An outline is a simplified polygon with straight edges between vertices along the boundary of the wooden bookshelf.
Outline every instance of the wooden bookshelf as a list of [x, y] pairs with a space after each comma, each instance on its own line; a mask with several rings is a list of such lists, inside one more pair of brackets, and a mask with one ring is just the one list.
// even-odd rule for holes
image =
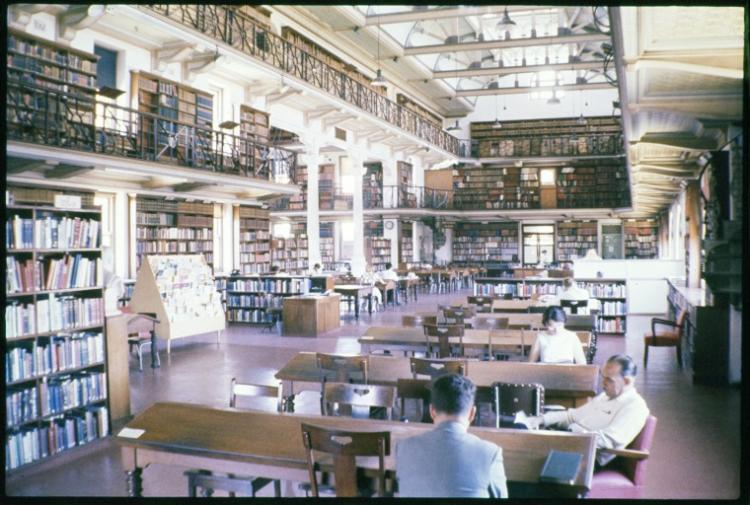
[[454, 186], [454, 205], [460, 209], [540, 209], [539, 169], [534, 167], [500, 167], [483, 166], [481, 167], [460, 167], [454, 170], [453, 174]]
[[294, 183], [300, 187], [301, 191], [300, 193], [287, 197], [282, 197], [283, 199], [287, 199], [288, 205], [287, 204], [288, 210], [306, 210], [307, 194], [307, 187], [308, 175], [306, 166], [298, 166], [295, 171], [295, 176]]
[[[208, 93], [153, 74], [140, 71], [131, 71], [131, 87], [132, 107], [139, 111], [158, 116], [166, 121], [143, 116], [140, 139], [148, 149], [153, 147], [155, 131], [158, 145], [168, 144], [168, 133], [178, 133], [176, 122], [201, 128], [195, 138], [209, 150], [212, 144], [213, 114], [213, 97]], [[197, 148], [189, 153], [185, 150], [190, 147], [178, 146], [178, 155], [188, 160], [190, 156], [202, 162], [203, 150]]]
[[652, 259], [658, 257], [658, 222], [652, 219], [644, 220], [629, 220], [624, 221], [625, 259]]
[[310, 291], [311, 281], [308, 276], [291, 276], [281, 277], [266, 275], [258, 276], [233, 276], [226, 281], [227, 321], [234, 323], [257, 324], [269, 325], [275, 322], [276, 318], [270, 309], [283, 309], [283, 300], [287, 297], [305, 294]]
[[336, 197], [335, 190], [335, 165], [331, 164], [327, 164], [323, 165], [319, 165], [319, 210], [333, 210], [335, 207], [335, 201]]
[[578, 118], [570, 118], [535, 120], [505, 121], [501, 129], [493, 128], [493, 121], [472, 122], [470, 126], [471, 139], [478, 141], [479, 158], [533, 157], [622, 155], [624, 151], [622, 141], [622, 129], [618, 119], [611, 116], [588, 117], [586, 126], [578, 125]]
[[387, 263], [391, 262], [391, 241], [392, 240], [380, 237], [366, 237], [364, 246], [365, 248], [365, 256], [368, 265], [372, 266], [374, 271], [384, 271]]
[[[250, 141], [257, 144], [270, 145], [270, 114], [253, 108], [246, 105], [240, 105], [240, 136], [243, 140], [240, 142], [241, 158], [242, 165], [250, 165], [256, 167], [261, 166], [263, 162], [263, 151], [256, 145], [246, 156], [247, 149], [244, 140]], [[253, 157], [252, 163], [247, 158], [248, 155]]]
[[411, 263], [414, 261], [413, 250], [413, 223], [408, 221], [402, 221], [400, 232], [399, 264]]
[[[75, 49], [69, 46], [45, 40], [15, 29], [9, 28], [7, 38], [7, 72], [6, 127], [10, 136], [23, 134], [22, 128], [29, 122], [29, 115], [34, 112], [32, 119], [42, 128], [47, 123], [51, 127], [59, 128], [59, 119], [57, 114], [68, 114], [64, 122], [71, 130], [61, 133], [77, 137], [81, 135], [76, 129], [89, 129], [93, 139], [95, 97], [97, 88], [96, 72], [99, 56]], [[30, 87], [55, 92], [44, 96], [45, 103], [36, 103], [39, 95], [32, 95]], [[71, 97], [76, 99], [75, 114], [68, 112], [67, 100]]]
[[190, 202], [179, 200], [170, 200], [138, 196], [136, 202], [136, 264], [138, 269], [145, 254], [192, 254], [201, 253], [205, 258], [210, 267], [213, 262], [213, 221], [214, 205], [210, 203]]
[[590, 297], [599, 300], [601, 308], [596, 320], [596, 329], [598, 333], [624, 336], [626, 332], [627, 310], [627, 285], [625, 279], [576, 279], [579, 288], [586, 289], [589, 293]]
[[434, 124], [441, 128], [442, 126], [443, 118], [440, 116], [430, 111], [405, 95], [401, 93], [397, 93], [396, 99], [397, 103], [406, 109], [415, 113], [425, 120]]
[[573, 162], [568, 166], [558, 170], [557, 185], [557, 206], [561, 208], [610, 208], [625, 207], [629, 205], [629, 192], [627, 176], [627, 170], [624, 159], [616, 159], [594, 160], [580, 160]]
[[366, 163], [364, 166], [366, 171], [363, 177], [363, 208], [367, 209], [383, 207], [383, 178], [382, 163], [378, 162]]
[[301, 275], [305, 275], [309, 269], [308, 260], [308, 241], [306, 233], [306, 225], [303, 221], [298, 223], [293, 223], [291, 231], [292, 237], [286, 238], [273, 237], [271, 241], [271, 256], [272, 266], [276, 266], [284, 270], [289, 274]]
[[364, 221], [363, 226], [363, 234], [365, 238], [370, 237], [374, 237], [376, 238], [383, 237], [384, 231], [383, 219], [375, 219], [371, 220]]
[[577, 258], [583, 258], [589, 249], [598, 249], [598, 227], [596, 221], [566, 221], [557, 223], [556, 236], [556, 244], [557, 250], [556, 255], [557, 261], [568, 261]]
[[413, 166], [409, 163], [401, 161], [397, 161], [397, 171], [399, 194], [399, 207], [412, 208], [416, 208], [416, 196], [411, 192], [413, 185], [412, 178]]
[[334, 222], [321, 222], [319, 225], [319, 236], [321, 256], [321, 265], [324, 270], [332, 271], [335, 270], [334, 237]]
[[[101, 255], [101, 212], [99, 208], [64, 209], [34, 203], [46, 198], [44, 189], [15, 191], [9, 187], [8, 194], [13, 196], [6, 208], [6, 290], [4, 347], [5, 351], [6, 421], [6, 472], [12, 472], [73, 448], [107, 436], [110, 431], [106, 332], [105, 328]], [[80, 394], [68, 395], [70, 388], [84, 391]], [[25, 200], [24, 195], [34, 196]]]
[[519, 249], [519, 233], [518, 224], [514, 222], [484, 223], [458, 223], [454, 229], [453, 252], [453, 262], [461, 264], [482, 264], [490, 262], [511, 262], [514, 256], [520, 256]]
[[269, 273], [271, 264], [271, 240], [269, 211], [258, 207], [240, 206], [238, 210], [239, 224], [239, 270], [244, 274]]

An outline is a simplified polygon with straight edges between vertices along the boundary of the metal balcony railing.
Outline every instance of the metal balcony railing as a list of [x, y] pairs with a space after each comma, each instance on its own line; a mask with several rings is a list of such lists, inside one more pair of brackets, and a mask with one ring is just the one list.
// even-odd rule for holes
[[286, 183], [293, 181], [296, 164], [296, 152], [251, 141], [241, 136], [203, 128], [112, 104], [92, 101], [90, 97], [44, 89], [9, 81], [7, 96], [6, 130], [8, 139], [129, 158], [172, 164], [197, 169]]
[[342, 72], [335, 69], [305, 51], [259, 25], [251, 18], [229, 6], [185, 4], [151, 4], [143, 7], [226, 44], [246, 54], [345, 101], [419, 138], [455, 155], [459, 155], [459, 143], [457, 139], [443, 130], [440, 126], [397, 104]]

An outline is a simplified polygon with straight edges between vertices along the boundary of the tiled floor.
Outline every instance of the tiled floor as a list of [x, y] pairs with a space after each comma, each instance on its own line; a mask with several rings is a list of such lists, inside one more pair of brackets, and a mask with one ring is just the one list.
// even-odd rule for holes
[[[688, 373], [678, 371], [673, 349], [656, 349], [651, 351], [649, 370], [639, 372], [636, 385], [659, 420], [646, 479], [644, 498], [732, 499], [737, 497], [739, 490], [739, 463], [740, 389], [694, 386]], [[284, 337], [250, 326], [230, 326], [217, 346], [214, 335], [192, 337], [174, 343], [170, 358], [162, 351], [162, 369], [139, 372], [135, 361], [131, 362], [131, 404], [133, 413], [137, 413], [156, 401], [180, 401], [225, 406], [228, 400], [228, 384], [232, 377], [256, 383], [270, 381], [276, 371], [299, 350], [349, 353], [361, 350], [356, 338], [371, 324], [399, 324], [401, 314], [435, 308], [436, 304], [467, 294], [467, 292], [448, 295], [423, 295], [417, 304], [402, 305], [373, 315], [362, 315], [358, 323], [350, 315], [339, 330], [317, 339]], [[6, 480], [6, 494], [32, 496], [126, 496], [125, 478], [116, 444], [104, 440], [78, 459], [53, 460], [37, 467], [34, 471]], [[648, 316], [630, 316], [628, 320], [628, 337], [601, 337], [596, 361], [600, 362], [613, 353], [626, 351], [642, 364], [642, 335], [649, 323]], [[156, 466], [147, 468], [144, 474], [144, 495], [149, 496], [187, 496], [186, 481], [180, 468]], [[310, 402], [297, 403], [297, 411], [315, 411], [318, 402], [312, 397]]]

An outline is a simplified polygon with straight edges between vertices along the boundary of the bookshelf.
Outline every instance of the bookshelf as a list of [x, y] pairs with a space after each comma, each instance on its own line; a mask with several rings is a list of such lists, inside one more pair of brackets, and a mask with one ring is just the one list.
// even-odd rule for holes
[[387, 263], [391, 262], [391, 240], [385, 238], [372, 236], [365, 238], [365, 254], [368, 265], [372, 266], [374, 271], [384, 271]]
[[270, 324], [276, 321], [274, 314], [268, 309], [282, 309], [284, 298], [308, 293], [311, 286], [311, 278], [304, 276], [281, 276], [234, 276], [226, 279], [227, 321], [233, 323], [258, 324]]
[[179, 200], [171, 200], [138, 196], [136, 202], [136, 264], [139, 269], [144, 256], [150, 254], [191, 254], [202, 253], [210, 267], [213, 262], [213, 219], [214, 207], [212, 203], [191, 202]]
[[454, 197], [454, 204], [457, 208], [466, 209], [536, 209], [540, 207], [539, 169], [534, 167], [494, 167], [485, 165], [481, 167], [471, 167], [461, 166], [453, 171]]
[[412, 179], [413, 166], [409, 163], [401, 161], [397, 161], [397, 171], [399, 194], [400, 196], [399, 207], [415, 208], [417, 204], [416, 197], [411, 191], [413, 186]]
[[627, 169], [623, 159], [606, 159], [604, 160], [578, 160], [558, 170], [557, 183], [557, 206], [561, 208], [609, 208], [626, 207], [629, 203], [629, 191], [627, 179]]
[[290, 274], [295, 274], [304, 275], [308, 270], [308, 242], [306, 232], [306, 224], [303, 222], [293, 223], [291, 232], [292, 236], [288, 238], [275, 237], [271, 239], [271, 258], [272, 266], [277, 266]]
[[589, 249], [598, 249], [598, 227], [596, 221], [567, 221], [557, 223], [556, 245], [557, 249], [556, 257], [558, 261], [568, 261], [577, 258], [583, 258]]
[[364, 165], [366, 171], [363, 177], [363, 208], [367, 209], [383, 207], [383, 180], [382, 165], [379, 161], [372, 163], [367, 163]]
[[[47, 122], [51, 128], [59, 128], [60, 122], [56, 115], [61, 113], [65, 114], [68, 97], [73, 97], [77, 102], [74, 116], [70, 112], [64, 122], [72, 130], [62, 133], [73, 136], [80, 136], [76, 129], [89, 129], [93, 139], [95, 97], [97, 88], [96, 75], [98, 56], [71, 47], [35, 37], [19, 30], [9, 28], [7, 38], [7, 74], [6, 126], [9, 136], [23, 137], [25, 126], [31, 118], [38, 126], [44, 127]], [[29, 87], [52, 91], [60, 94], [51, 93], [43, 98], [49, 103], [31, 103], [39, 98], [31, 93]], [[44, 113], [37, 113], [46, 106]]]
[[269, 211], [258, 207], [240, 206], [238, 210], [239, 224], [239, 270], [244, 274], [251, 274], [266, 273], [270, 271], [271, 261], [271, 243]]
[[578, 118], [568, 118], [537, 120], [503, 121], [503, 129], [493, 128], [493, 121], [472, 122], [470, 126], [470, 137], [478, 142], [479, 158], [582, 156], [623, 155], [622, 130], [618, 119], [611, 116], [587, 117], [587, 125], [578, 125]]
[[160, 321], [156, 326], [156, 335], [160, 338], [167, 340], [167, 352], [171, 352], [171, 340], [225, 329], [225, 321], [221, 299], [221, 295], [217, 290], [212, 272], [203, 255], [193, 254], [191, 255], [149, 255], [145, 257], [138, 274], [130, 305], [134, 312], [153, 312]]
[[598, 300], [601, 304], [601, 308], [596, 320], [596, 328], [598, 333], [624, 336], [626, 331], [627, 307], [627, 285], [625, 279], [576, 279], [579, 288], [586, 289], [589, 293], [590, 297]]
[[245, 140], [264, 145], [270, 145], [270, 114], [253, 108], [243, 104], [240, 107], [240, 136], [242, 140], [240, 141], [241, 163], [256, 167], [262, 165], [263, 161], [263, 151], [256, 145], [249, 154], [253, 158], [252, 163], [247, 158]]
[[319, 210], [333, 210], [335, 207], [335, 165], [331, 164], [326, 164], [324, 165], [319, 165]]
[[[213, 114], [213, 97], [208, 93], [143, 71], [131, 71], [131, 91], [132, 107], [136, 110], [163, 118], [164, 120], [144, 116], [139, 137], [145, 148], [154, 148], [154, 135], [159, 146], [168, 144], [168, 133], [177, 133], [177, 122], [203, 129], [197, 132], [196, 139], [210, 150], [212, 144]], [[202, 159], [203, 149], [195, 149], [190, 153], [186, 151], [190, 147], [180, 146], [176, 148], [179, 156], [185, 159], [193, 158], [205, 165], [208, 160]]]
[[282, 198], [288, 198], [288, 210], [306, 210], [307, 186], [308, 175], [306, 166], [299, 166], [295, 171], [295, 178], [294, 183], [301, 187], [301, 192], [298, 194]]
[[454, 229], [453, 254], [453, 262], [461, 264], [481, 264], [491, 262], [511, 262], [514, 256], [519, 256], [519, 235], [518, 224], [513, 222], [500, 222], [483, 224], [477, 223], [458, 223]]
[[397, 103], [406, 109], [415, 113], [424, 119], [436, 125], [440, 128], [442, 128], [443, 119], [438, 115], [431, 112], [414, 101], [402, 93], [397, 93], [396, 98]]
[[319, 235], [321, 255], [321, 265], [323, 270], [332, 271], [336, 270], [334, 248], [335, 250], [334, 235], [334, 222], [321, 222], [319, 225]]
[[[107, 436], [110, 430], [107, 378], [107, 345], [105, 338], [101, 254], [101, 210], [90, 208], [64, 209], [28, 202], [45, 200], [45, 194], [63, 192], [41, 189], [9, 190], [8, 194], [13, 195], [6, 207], [6, 286], [4, 351], [5, 356], [6, 422], [5, 471], [9, 472], [46, 459], [56, 454]], [[34, 196], [25, 201], [24, 195]]]
[[370, 237], [383, 237], [384, 231], [384, 224], [382, 219], [376, 219], [372, 220], [364, 221], [363, 226], [363, 234], [365, 238]]
[[652, 259], [658, 257], [658, 223], [652, 219], [646, 220], [628, 220], [624, 221], [625, 259]]
[[412, 263], [413, 261], [413, 226], [412, 222], [405, 221], [401, 222], [400, 243], [400, 253], [399, 264]]
[[535, 294], [542, 295], [557, 295], [561, 288], [562, 280], [553, 278], [537, 279], [527, 278], [483, 277], [474, 279], [474, 296], [497, 296], [518, 299], [526, 299]]

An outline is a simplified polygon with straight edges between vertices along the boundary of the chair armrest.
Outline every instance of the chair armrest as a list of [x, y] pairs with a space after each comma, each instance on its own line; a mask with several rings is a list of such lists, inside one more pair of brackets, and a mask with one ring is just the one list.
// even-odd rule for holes
[[563, 406], [561, 405], [545, 405], [543, 408], [544, 412], [556, 412], [568, 410]]
[[650, 455], [649, 451], [636, 450], [632, 449], [618, 449], [600, 448], [599, 451], [606, 454], [610, 454], [636, 460], [642, 460], [647, 459]]
[[652, 318], [651, 323], [652, 335], [656, 335], [656, 331], [655, 329], [657, 325], [669, 326], [675, 328], [679, 327], [675, 321], [659, 318]]

